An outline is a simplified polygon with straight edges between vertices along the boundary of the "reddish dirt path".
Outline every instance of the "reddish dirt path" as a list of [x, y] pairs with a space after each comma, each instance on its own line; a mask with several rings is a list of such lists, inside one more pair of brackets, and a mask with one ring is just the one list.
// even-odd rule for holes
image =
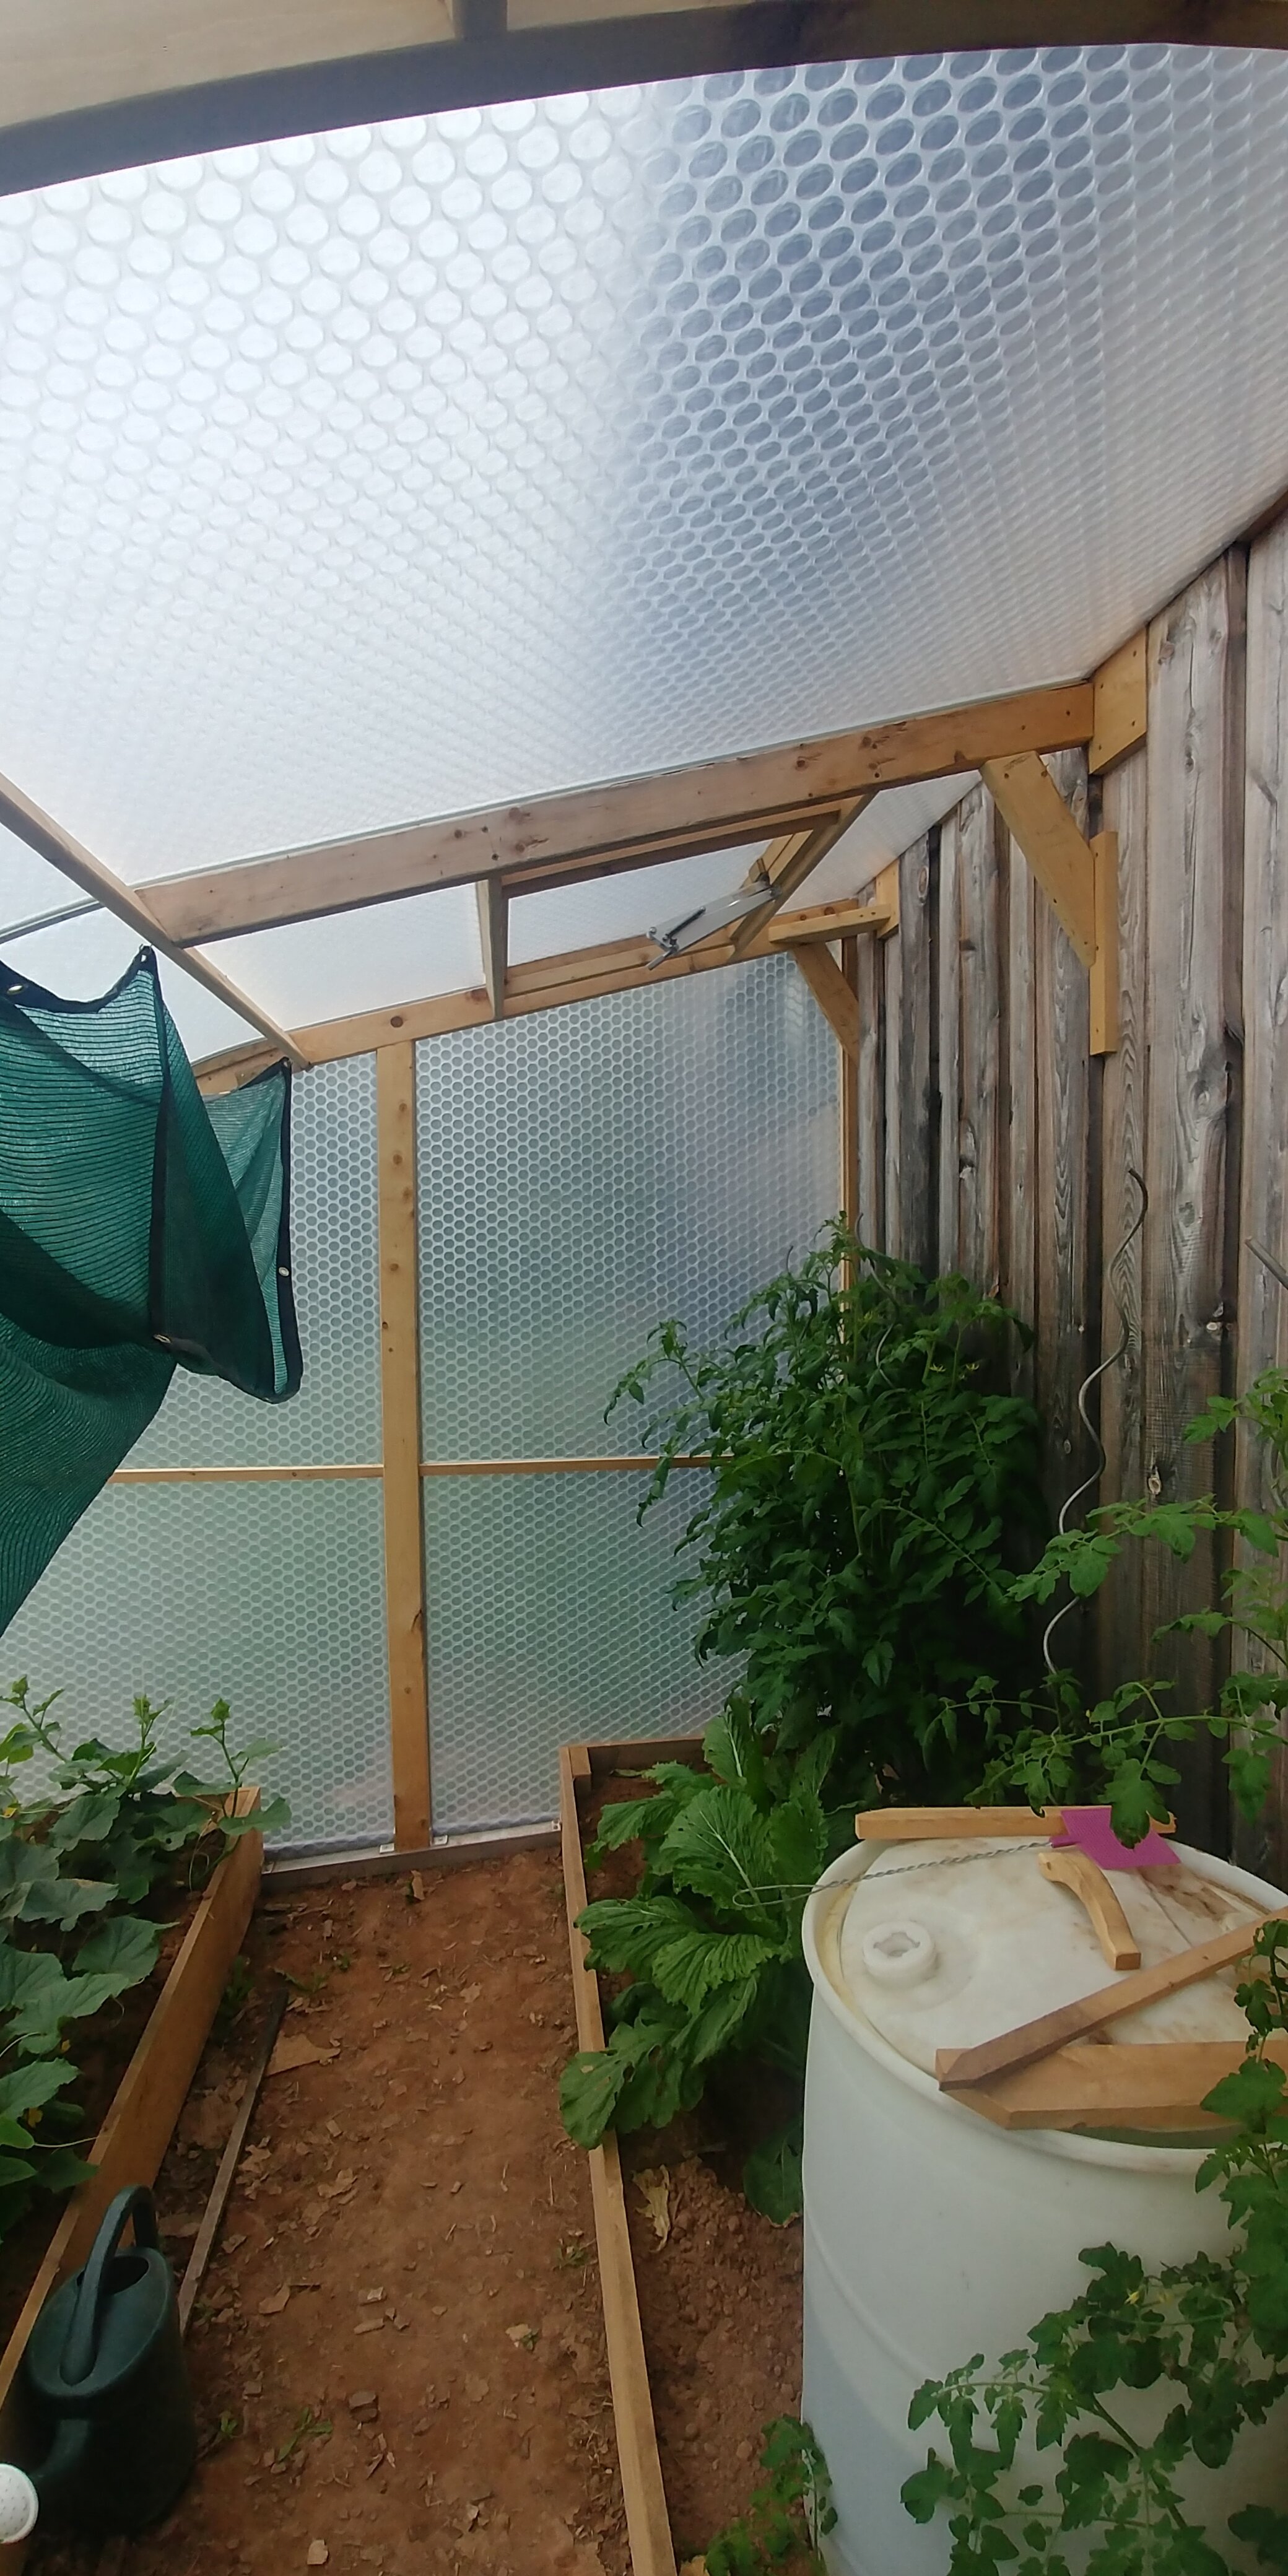
[[[620, 2576], [626, 2562], [585, 2161], [559, 2127], [555, 2078], [572, 2042], [562, 1881], [555, 1856], [535, 1853], [424, 1876], [422, 1901], [408, 1902], [406, 1879], [329, 1888], [260, 1911], [248, 1947], [258, 1972], [269, 1964], [302, 1982], [282, 2029], [338, 2056], [267, 2082], [188, 2348], [207, 2453], [175, 2516], [131, 2551], [128, 2576], [215, 2576], [215, 2571], [304, 2569], [319, 2541], [336, 2576], [466, 2576]], [[198, 2215], [237, 2084], [228, 2049], [209, 2049], [180, 2128], [203, 2142], [173, 2149], [159, 2187], [163, 2217], [185, 2229]], [[94, 2563], [92, 2554], [45, 2548], [32, 2575]], [[242, 2028], [253, 2043], [254, 1999]]]
[[[254, 1985], [239, 2017], [209, 2044], [157, 2189], [175, 2269], [185, 2262], [258, 2033], [267, 1981], [275, 1970], [295, 1981], [282, 2035], [329, 2056], [267, 2081], [187, 2347], [205, 2451], [194, 2482], [169, 2522], [130, 2549], [124, 2576], [289, 2576], [314, 2564], [348, 2576], [620, 2576], [628, 2569], [585, 2160], [560, 2127], [556, 2078], [574, 2043], [562, 1881], [557, 1855], [535, 1852], [424, 1875], [414, 1903], [405, 1877], [266, 1898], [247, 1937]], [[668, 2165], [671, 2233], [660, 2247], [636, 2183], [627, 2190], [664, 2470], [680, 2554], [697, 2550], [747, 2499], [763, 2422], [797, 2403], [800, 2231], [773, 2231], [695, 2153], [696, 2129], [629, 2143], [628, 2170]], [[96, 2576], [97, 2550], [44, 2540], [29, 2559], [30, 2576]]]

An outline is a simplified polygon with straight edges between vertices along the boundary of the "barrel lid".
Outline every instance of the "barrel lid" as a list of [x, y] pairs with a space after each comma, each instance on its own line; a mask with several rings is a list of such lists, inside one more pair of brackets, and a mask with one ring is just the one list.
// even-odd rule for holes
[[[1032, 1842], [962, 1839], [884, 1846], [863, 1874], [835, 1887], [818, 1927], [819, 1962], [840, 2000], [912, 2066], [933, 2075], [937, 2050], [978, 2044], [1115, 1982], [1088, 1916], [1072, 1892], [1043, 1878], [1036, 1863], [1046, 1837]], [[1174, 1862], [1107, 1874], [1148, 1968], [1263, 1911], [1259, 1885], [1201, 1853], [1177, 1846]], [[1233, 1997], [1243, 1971], [1234, 1967], [1118, 2018], [1104, 2030], [1108, 2044], [1243, 2039], [1247, 2024]]]

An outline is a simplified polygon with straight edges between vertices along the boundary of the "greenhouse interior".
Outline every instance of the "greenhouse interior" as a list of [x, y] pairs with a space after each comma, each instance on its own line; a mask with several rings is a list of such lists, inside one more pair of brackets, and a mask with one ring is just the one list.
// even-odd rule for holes
[[1280, 0], [1169, 9], [971, 8], [576, 2], [180, 0], [14, 1], [0, 27], [0, 2566], [45, 2576], [962, 2576], [1254, 2576], [1288, 2567], [1288, 264], [1288, 26]]

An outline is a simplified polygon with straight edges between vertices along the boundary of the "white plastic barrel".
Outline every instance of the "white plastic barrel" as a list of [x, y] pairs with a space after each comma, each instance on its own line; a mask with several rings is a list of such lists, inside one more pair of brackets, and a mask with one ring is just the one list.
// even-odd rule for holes
[[[974, 2045], [1113, 1981], [1080, 1902], [1038, 1873], [1035, 1845], [959, 1840], [916, 1845], [860, 1844], [825, 1873], [805, 1910], [804, 1945], [814, 1987], [805, 2105], [803, 2410], [829, 2462], [839, 2523], [825, 2550], [835, 2576], [943, 2576], [949, 2550], [946, 2522], [916, 2526], [900, 2504], [901, 2485], [946, 2438], [937, 2422], [913, 2434], [906, 2420], [915, 2388], [982, 2353], [990, 2360], [1023, 2344], [1030, 2325], [1086, 2287], [1079, 2250], [1108, 2240], [1156, 2265], [1227, 2247], [1226, 2211], [1215, 2190], [1195, 2196], [1199, 2149], [1039, 2131], [1004, 2131], [941, 2093], [932, 2074], [937, 2048]], [[1278, 1890], [1213, 1857], [1176, 1845], [1176, 1864], [1111, 1874], [1146, 1965], [1285, 1902]], [[1252, 2567], [1225, 2531], [1226, 2515], [1252, 2500], [1288, 2508], [1288, 2428], [1274, 2417], [1260, 2433], [1242, 2436], [1226, 2469], [1186, 2479], [1187, 2505], [1234, 2567]], [[1231, 1970], [1108, 2025], [1106, 2044], [1244, 2037]]]

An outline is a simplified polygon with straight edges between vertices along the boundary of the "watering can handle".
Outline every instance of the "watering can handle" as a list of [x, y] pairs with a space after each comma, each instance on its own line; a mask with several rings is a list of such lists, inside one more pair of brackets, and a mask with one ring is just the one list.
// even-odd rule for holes
[[155, 2250], [159, 2242], [152, 2194], [146, 2186], [136, 2185], [120, 2191], [109, 2205], [84, 2269], [66, 2342], [61, 2375], [66, 2384], [75, 2384], [88, 2376], [96, 2359], [106, 2274], [128, 2221], [133, 2220], [135, 2243]]

